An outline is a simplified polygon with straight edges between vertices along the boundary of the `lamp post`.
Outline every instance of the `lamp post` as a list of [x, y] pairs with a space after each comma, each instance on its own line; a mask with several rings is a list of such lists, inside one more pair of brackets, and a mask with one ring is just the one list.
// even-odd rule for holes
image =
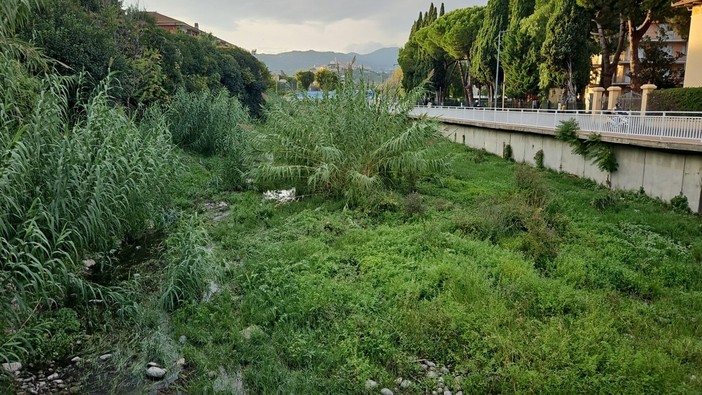
[[496, 70], [495, 91], [494, 104], [495, 110], [497, 107], [497, 95], [499, 84], [499, 69], [500, 63], [501, 45], [501, 41], [502, 35], [508, 30], [503, 30], [498, 33], [498, 50], [496, 62]]

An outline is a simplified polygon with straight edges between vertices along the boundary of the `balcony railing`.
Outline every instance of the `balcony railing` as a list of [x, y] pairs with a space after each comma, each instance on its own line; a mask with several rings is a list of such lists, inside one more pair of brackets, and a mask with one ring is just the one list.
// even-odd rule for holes
[[682, 112], [648, 112], [644, 115], [637, 112], [614, 112], [602, 111], [598, 113], [572, 110], [567, 111], [519, 109], [471, 108], [466, 107], [418, 106], [413, 111], [413, 115], [425, 115], [445, 121], [460, 121], [477, 122], [498, 127], [502, 125], [522, 126], [536, 128], [551, 131], [555, 131], [563, 120], [575, 119], [578, 123], [581, 131], [588, 133], [597, 133], [637, 139], [679, 142], [691, 144], [702, 144], [702, 113]]

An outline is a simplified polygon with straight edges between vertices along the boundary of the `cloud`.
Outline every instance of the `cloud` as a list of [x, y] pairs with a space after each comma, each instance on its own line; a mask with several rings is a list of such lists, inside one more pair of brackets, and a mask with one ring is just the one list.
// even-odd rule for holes
[[[294, 2], [279, 0], [201, 0], [197, 2], [190, 0], [126, 0], [125, 4], [136, 4], [139, 8], [159, 12], [191, 24], [198, 22], [201, 28], [225, 40], [247, 49], [256, 49], [263, 54], [306, 49], [343, 51], [354, 50], [360, 53], [366, 53], [382, 47], [402, 45], [406, 40], [412, 23], [420, 12], [428, 9], [429, 2], [425, 0], [355, 0], [351, 2], [324, 0], [298, 0]], [[485, 4], [488, 0], [446, 0], [445, 5], [446, 11], [463, 7]]]

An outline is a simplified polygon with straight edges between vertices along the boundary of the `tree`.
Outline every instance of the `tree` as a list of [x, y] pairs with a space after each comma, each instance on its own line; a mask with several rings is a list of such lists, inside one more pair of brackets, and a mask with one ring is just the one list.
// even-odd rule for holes
[[470, 72], [470, 50], [481, 26], [484, 14], [484, 7], [470, 7], [452, 11], [446, 14], [429, 27], [428, 34], [430, 40], [445, 51], [459, 70], [462, 94], [466, 102], [470, 104], [474, 103], [473, 92], [473, 84]]
[[600, 72], [598, 85], [606, 89], [612, 84], [613, 77], [616, 72], [626, 42], [627, 34], [627, 20], [624, 14], [623, 5], [621, 1], [604, 0], [577, 0], [577, 4], [590, 12], [592, 16], [591, 29], [591, 35], [596, 39], [601, 57], [600, 64]]
[[631, 88], [635, 90], [639, 89], [641, 84], [639, 51], [640, 43], [647, 31], [653, 21], [658, 20], [663, 20], [673, 14], [670, 0], [618, 0], [627, 21], [627, 31], [629, 39], [629, 50], [631, 58], [630, 65]]
[[590, 58], [592, 52], [589, 45], [589, 25], [590, 17], [586, 10], [576, 4], [576, 0], [558, 0], [555, 11], [547, 23], [547, 33], [541, 51], [544, 61], [541, 66], [540, 79], [541, 88], [546, 89], [553, 87], [563, 88], [567, 96], [566, 100], [572, 99], [588, 85], [591, 65]]
[[504, 36], [504, 40], [501, 63], [504, 70], [504, 79], [505, 93], [511, 97], [520, 98], [533, 98], [539, 90], [538, 68], [541, 60], [540, 53], [540, 48], [542, 41], [538, 41], [535, 35], [530, 31], [527, 18], [533, 14], [536, 6], [535, 0], [512, 0], [510, 6], [510, 25]]
[[485, 9], [485, 14], [483, 24], [479, 32], [476, 40], [471, 49], [470, 55], [471, 63], [471, 74], [482, 83], [487, 85], [489, 90], [489, 102], [491, 106], [495, 94], [493, 86], [496, 78], [496, 62], [498, 47], [499, 36], [503, 30], [507, 29], [509, 14], [509, 0], [489, 0]]
[[669, 53], [666, 49], [666, 43], [668, 36], [668, 32], [662, 27], [657, 34], [655, 41], [647, 36], [642, 40], [641, 45], [644, 57], [641, 59], [640, 78], [642, 82], [651, 83], [655, 85], [659, 88], [673, 88], [679, 86], [682, 82], [683, 77], [680, 72], [673, 70], [673, 66], [676, 60], [683, 55], [679, 53], [675, 54]]
[[295, 77], [298, 82], [300, 88], [305, 91], [309, 90], [310, 85], [314, 82], [315, 76], [313, 72], [308, 70], [301, 70], [296, 72]]
[[405, 91], [410, 91], [421, 84], [430, 77], [430, 81], [427, 90], [435, 92], [437, 101], [443, 101], [449, 78], [448, 64], [452, 62], [449, 56], [439, 47], [429, 40], [427, 28], [433, 24], [438, 18], [438, 11], [432, 2], [428, 11], [424, 14], [420, 13], [419, 19], [413, 23], [408, 42], [400, 49], [398, 62], [403, 72], [402, 84]]
[[316, 72], [315, 76], [315, 80], [320, 89], [324, 91], [328, 91], [336, 89], [339, 81], [338, 75], [334, 72], [330, 70], [325, 68], [321, 68]]

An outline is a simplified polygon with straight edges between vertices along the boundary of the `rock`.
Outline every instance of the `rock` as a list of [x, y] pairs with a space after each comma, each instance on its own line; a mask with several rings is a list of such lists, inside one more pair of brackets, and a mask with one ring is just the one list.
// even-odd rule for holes
[[87, 259], [82, 261], [82, 264], [83, 262], [85, 268], [88, 269], [89, 269], [96, 264], [96, 261], [92, 259]]
[[442, 390], [443, 390], [443, 389], [445, 386], [443, 382], [439, 382], [438, 384], [438, 388]]
[[436, 367], [436, 364], [435, 363], [430, 361], [426, 361], [427, 366], [432, 367]]
[[147, 367], [159, 367], [161, 366], [157, 363], [153, 362], [149, 362], [148, 364], [147, 362]]
[[76, 364], [80, 363], [81, 359], [81, 358], [77, 356], [71, 359], [71, 361], [72, 363]]
[[455, 395], [463, 395], [463, 392], [462, 391], [458, 391]]
[[224, 212], [224, 213], [217, 215], [214, 218], [213, 216], [213, 221], [218, 222], [219, 222], [225, 219], [230, 216], [230, 213], [228, 212]]
[[421, 363], [420, 366], [421, 369], [426, 371], [429, 367], [425, 363]]
[[365, 382], [365, 387], [367, 390], [371, 390], [376, 388], [378, 385], [376, 381], [369, 379]]
[[219, 292], [219, 288], [217, 284], [213, 281], [211, 281], [208, 288], [205, 292], [203, 296], [203, 302], [209, 302], [215, 294]]
[[436, 391], [432, 391], [432, 395], [438, 395], [438, 392]]
[[381, 395], [392, 395], [394, 394], [393, 391], [387, 388], [384, 388], [380, 390]]
[[150, 367], [146, 370], [146, 373], [148, 377], [156, 379], [160, 379], [164, 377], [166, 373], [166, 370], [162, 368], [154, 366]]
[[100, 356], [99, 355], [99, 360], [103, 362], [110, 360], [112, 358], [112, 354], [111, 353], [107, 353]]
[[176, 363], [177, 366], [181, 368], [185, 366], [186, 365], [186, 361], [185, 358], [180, 358]]
[[58, 379], [59, 377], [58, 373], [54, 373], [50, 375], [46, 378], [47, 380], [48, 381], [52, 381]]
[[449, 374], [450, 372], [448, 368], [444, 367], [443, 366], [440, 370], [441, 373], [445, 374]]
[[412, 382], [409, 380], [402, 380], [400, 384], [400, 387], [403, 388], [407, 388], [411, 386]]
[[11, 362], [9, 363], [4, 363], [2, 364], [2, 368], [9, 373], [15, 373], [22, 369], [22, 364], [19, 362]]
[[263, 330], [259, 327], [255, 325], [252, 325], [248, 327], [239, 332], [245, 340], [249, 340], [253, 337], [256, 336], [263, 334]]
[[443, 395], [452, 395], [452, 392], [449, 390], [445, 390], [443, 393]]
[[438, 373], [434, 372], [436, 371], [428, 371], [427, 373], [427, 377], [430, 378], [436, 378], [438, 377]]
[[185, 344], [187, 341], [187, 337], [183, 335], [182, 334], [179, 338], [179, 342], [182, 344]]
[[402, 377], [398, 377], [395, 381], [396, 384], [400, 385], [402, 383], [403, 379]]

